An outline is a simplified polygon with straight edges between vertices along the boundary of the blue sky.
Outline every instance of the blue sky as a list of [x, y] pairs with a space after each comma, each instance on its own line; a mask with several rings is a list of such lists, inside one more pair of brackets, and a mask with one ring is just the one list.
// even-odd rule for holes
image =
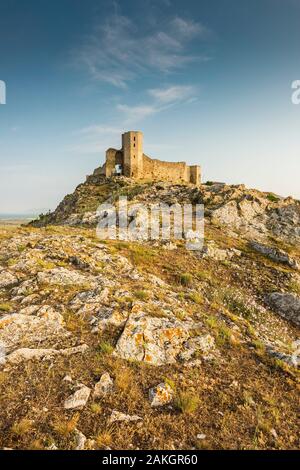
[[54, 208], [61, 199], [103, 162], [105, 149], [111, 146], [120, 147], [120, 133], [125, 130], [136, 129], [144, 131], [145, 153], [156, 158], [173, 161], [185, 161], [202, 165], [204, 180], [217, 180], [235, 184], [244, 183], [248, 186], [300, 198], [299, 176], [300, 164], [300, 107], [291, 103], [291, 83], [300, 78], [300, 0], [123, 0], [119, 2], [104, 0], [0, 0], [0, 79], [7, 83], [7, 105], [0, 105], [0, 213], [32, 211], [41, 208]]

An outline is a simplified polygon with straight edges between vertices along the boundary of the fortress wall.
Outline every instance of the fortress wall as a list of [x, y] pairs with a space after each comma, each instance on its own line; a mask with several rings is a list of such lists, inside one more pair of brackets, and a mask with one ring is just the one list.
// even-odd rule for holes
[[147, 179], [171, 181], [189, 181], [189, 168], [185, 162], [180, 162], [176, 163], [172, 162], [166, 162], [155, 159], [150, 158], [144, 154], [143, 157], [143, 169], [141, 177]]
[[177, 183], [192, 183], [196, 185], [201, 184], [201, 169], [198, 165], [189, 166], [184, 162], [169, 162], [151, 158], [143, 153], [143, 134], [139, 131], [129, 131], [122, 134], [122, 149], [118, 150], [111, 148], [106, 151], [106, 162], [102, 169], [105, 173], [106, 177], [110, 177], [115, 174], [117, 164], [121, 165], [122, 170], [122, 174], [130, 178], [158, 180], [167, 181]]
[[105, 171], [106, 177], [108, 177], [112, 176], [113, 173], [115, 168], [115, 160], [116, 152], [118, 152], [114, 149], [108, 149], [106, 152], [106, 162]]
[[189, 166], [189, 170], [190, 174], [189, 179], [190, 182], [197, 185], [201, 183], [201, 171], [199, 166], [195, 165], [191, 166]]
[[113, 175], [115, 171], [115, 167], [117, 163], [123, 165], [123, 153], [122, 151], [111, 148], [106, 151], [106, 155], [105, 172], [106, 177], [109, 177]]

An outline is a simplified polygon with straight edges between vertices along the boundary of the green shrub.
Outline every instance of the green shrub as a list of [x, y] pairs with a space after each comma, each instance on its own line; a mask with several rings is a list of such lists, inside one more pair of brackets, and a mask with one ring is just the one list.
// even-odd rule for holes
[[199, 305], [203, 304], [204, 301], [202, 296], [199, 294], [195, 292], [188, 294], [187, 298], [194, 302], [195, 303]]
[[144, 301], [148, 299], [149, 297], [148, 293], [142, 290], [139, 290], [134, 292], [134, 296], [138, 299]]
[[280, 199], [280, 198], [276, 196], [272, 193], [270, 193], [267, 195], [267, 199], [271, 202], [275, 202], [275, 203], [279, 201]]
[[114, 347], [109, 342], [105, 341], [101, 341], [99, 345], [99, 347], [100, 351], [104, 354], [108, 354], [108, 355], [112, 353], [114, 349]]
[[0, 312], [10, 312], [12, 309], [11, 305], [8, 303], [0, 303]]
[[176, 397], [175, 400], [175, 407], [180, 411], [183, 413], [190, 414], [196, 411], [199, 405], [199, 397], [196, 395], [192, 394], [188, 392], [179, 392]]
[[180, 273], [179, 280], [180, 284], [187, 287], [188, 285], [189, 287], [192, 283], [193, 277], [190, 273], [182, 273], [181, 275]]

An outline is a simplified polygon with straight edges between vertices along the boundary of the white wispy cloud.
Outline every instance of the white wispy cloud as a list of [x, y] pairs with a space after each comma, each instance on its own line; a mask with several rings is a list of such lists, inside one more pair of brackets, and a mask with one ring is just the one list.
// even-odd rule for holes
[[171, 23], [173, 27], [174, 31], [176, 31], [182, 38], [184, 37], [190, 39], [197, 36], [208, 37], [211, 35], [211, 31], [205, 26], [199, 22], [195, 22], [191, 20], [187, 20], [178, 16], [173, 19]]
[[164, 21], [163, 25], [150, 28], [143, 24], [134, 23], [127, 17], [119, 14], [115, 14], [98, 24], [93, 33], [85, 40], [84, 44], [73, 53], [73, 59], [76, 64], [85, 66], [94, 79], [104, 81], [121, 88], [126, 86], [128, 82], [144, 74], [157, 71], [165, 73], [169, 73], [195, 60], [207, 60], [204, 54], [196, 57], [188, 52], [188, 45], [194, 38], [206, 40], [210, 30], [200, 23], [177, 16]]
[[77, 142], [71, 144], [66, 146], [65, 149], [68, 152], [85, 155], [98, 154], [102, 152], [107, 148], [111, 146], [113, 142], [117, 142], [120, 140], [120, 136], [124, 131], [123, 126], [118, 127], [114, 127], [101, 124], [91, 124], [91, 125], [78, 129], [73, 132], [73, 135], [77, 137]]
[[149, 89], [146, 94], [151, 98], [150, 102], [132, 106], [121, 104], [117, 105], [117, 110], [122, 112], [126, 124], [138, 123], [142, 120], [147, 117], [165, 110], [180, 103], [185, 103], [190, 102], [196, 99], [197, 91], [193, 86], [174, 85], [164, 88]]
[[160, 88], [152, 89], [148, 90], [149, 95], [153, 97], [157, 102], [162, 103], [173, 103], [185, 100], [192, 97], [196, 94], [196, 89], [192, 86], [188, 86], [178, 85], [176, 86], [172, 86], [165, 88]]
[[125, 118], [125, 122], [128, 123], [138, 122], [149, 116], [158, 112], [158, 108], [154, 105], [142, 105], [132, 106], [119, 104], [118, 106], [117, 104], [117, 110], [123, 113], [123, 114]]
[[194, 86], [188, 85], [172, 85], [168, 87], [151, 89], [145, 91], [148, 98], [148, 102], [135, 105], [121, 104], [117, 104], [116, 109], [123, 125], [113, 127], [102, 124], [94, 124], [82, 128], [74, 132], [80, 139], [78, 142], [67, 147], [66, 150], [77, 154], [96, 154], [102, 152], [107, 148], [111, 146], [114, 142], [118, 148], [120, 136], [125, 130], [125, 127], [134, 124], [138, 124], [144, 119], [150, 116], [158, 113], [178, 104], [187, 103], [196, 98], [198, 90]]
[[115, 127], [111, 127], [103, 125], [91, 125], [80, 129], [75, 133], [85, 136], [91, 136], [91, 135], [95, 136], [113, 134], [120, 134], [120, 128]]

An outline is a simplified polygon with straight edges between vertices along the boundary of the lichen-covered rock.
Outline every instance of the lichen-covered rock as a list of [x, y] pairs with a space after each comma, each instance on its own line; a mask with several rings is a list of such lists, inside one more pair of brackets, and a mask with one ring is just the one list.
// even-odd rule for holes
[[282, 204], [282, 206], [275, 209], [270, 213], [269, 218], [267, 222], [267, 228], [273, 232], [278, 238], [284, 239], [290, 243], [294, 243], [299, 242], [300, 236], [300, 205], [299, 201], [296, 201], [291, 198], [287, 198]]
[[216, 350], [215, 345], [215, 341], [213, 337], [209, 334], [201, 336], [196, 336], [191, 338], [184, 344], [184, 348], [182, 352], [181, 352], [179, 356], [180, 360], [184, 361], [188, 361], [192, 359], [195, 354], [200, 352], [202, 357], [205, 359], [209, 359], [213, 358]]
[[76, 446], [75, 450], [83, 450], [85, 449], [85, 445], [87, 440], [86, 436], [80, 431], [77, 429], [75, 429]]
[[156, 407], [163, 406], [169, 403], [173, 400], [174, 395], [174, 391], [173, 390], [169, 384], [163, 382], [159, 384], [155, 387], [150, 389], [149, 392], [149, 398], [151, 403], [151, 407]]
[[47, 349], [43, 349], [39, 348], [35, 349], [29, 348], [21, 348], [14, 351], [8, 355], [6, 359], [7, 363], [13, 364], [17, 364], [21, 362], [36, 359], [49, 359], [55, 356], [59, 356], [59, 355], [67, 357], [73, 355], [73, 354], [84, 353], [89, 347], [85, 344], [78, 346], [59, 350], [51, 348]]
[[139, 416], [135, 415], [130, 415], [120, 412], [116, 410], [113, 410], [109, 419], [108, 421], [110, 425], [111, 424], [115, 422], [133, 422], [140, 421], [143, 419]]
[[48, 305], [44, 305], [37, 311], [36, 316], [42, 318], [52, 321], [56, 322], [62, 325], [64, 324], [64, 321], [63, 316], [52, 307]]
[[5, 364], [6, 360], [6, 351], [5, 346], [3, 342], [0, 342], [0, 365], [1, 365]]
[[241, 222], [240, 219], [239, 215], [238, 208], [236, 201], [231, 201], [219, 208], [214, 210], [212, 218], [213, 222], [222, 224], [229, 225], [236, 227], [239, 227]]
[[0, 318], [0, 339], [5, 345], [7, 352], [11, 352], [17, 348], [24, 347], [33, 347], [43, 343], [43, 345], [48, 344], [48, 340], [57, 342], [58, 340], [67, 339], [71, 334], [65, 330], [60, 321], [30, 315], [14, 314], [10, 314]]
[[281, 316], [299, 326], [300, 326], [300, 298], [296, 295], [289, 293], [285, 293], [275, 292], [267, 295], [267, 301], [273, 310], [274, 310]]
[[86, 404], [89, 398], [91, 391], [91, 389], [86, 386], [81, 384], [79, 389], [65, 400], [64, 404], [64, 408], [67, 409], [78, 409], [83, 408]]
[[158, 365], [174, 363], [182, 348], [183, 343], [189, 338], [189, 333], [190, 323], [180, 321], [174, 318], [161, 318], [148, 316], [143, 311], [130, 316], [125, 326], [123, 333], [119, 339], [115, 350], [115, 354], [125, 359], [143, 361], [152, 364]]
[[300, 364], [300, 340], [293, 342], [292, 346], [293, 350], [292, 354], [288, 354], [288, 353], [276, 350], [271, 346], [270, 345], [266, 345], [266, 349], [270, 356], [271, 356], [276, 359], [278, 359], [293, 367], [298, 368]]
[[0, 288], [7, 288], [15, 286], [17, 283], [18, 285], [18, 278], [14, 275], [8, 271], [1, 271], [0, 274]]
[[108, 372], [105, 372], [101, 377], [99, 381], [95, 384], [94, 391], [94, 397], [97, 398], [108, 394], [112, 392], [114, 385], [113, 379], [110, 376]]
[[266, 256], [276, 262], [282, 263], [287, 265], [295, 269], [300, 269], [299, 265], [296, 260], [290, 257], [287, 253], [282, 250], [272, 247], [263, 244], [256, 241], [251, 241], [250, 246], [256, 251]]
[[80, 273], [61, 267], [56, 268], [45, 271], [42, 271], [37, 274], [37, 279], [39, 284], [66, 285], [83, 285], [88, 282], [88, 278]]
[[203, 249], [200, 253], [200, 257], [213, 259], [217, 261], [221, 261], [230, 260], [235, 256], [240, 256], [241, 254], [242, 253], [238, 250], [234, 249], [222, 249], [217, 246], [214, 242], [208, 242], [203, 248]]
[[19, 312], [19, 314], [26, 315], [32, 315], [36, 313], [40, 308], [40, 306], [38, 305], [29, 305], [29, 306], [22, 308]]

